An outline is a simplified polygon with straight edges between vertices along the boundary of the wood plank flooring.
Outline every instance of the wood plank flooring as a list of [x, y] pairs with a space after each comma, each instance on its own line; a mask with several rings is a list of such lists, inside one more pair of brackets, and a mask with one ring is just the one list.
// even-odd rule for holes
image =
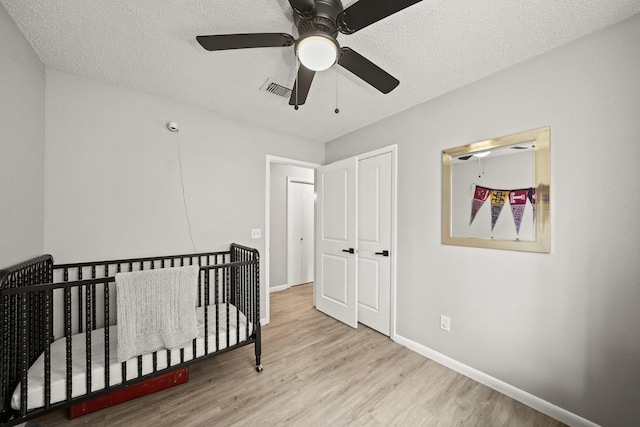
[[312, 308], [312, 285], [302, 285], [271, 295], [271, 324], [263, 328], [263, 373], [254, 371], [253, 347], [246, 347], [191, 366], [189, 383], [69, 421], [65, 411], [57, 411], [31, 421], [26, 425], [55, 426], [295, 426], [519, 426], [564, 426], [560, 422], [399, 345], [382, 335], [361, 325], [355, 331]]

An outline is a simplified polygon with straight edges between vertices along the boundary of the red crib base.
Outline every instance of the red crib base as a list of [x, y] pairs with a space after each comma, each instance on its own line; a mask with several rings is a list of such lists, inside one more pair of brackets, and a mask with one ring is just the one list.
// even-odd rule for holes
[[140, 397], [181, 384], [188, 382], [188, 368], [179, 369], [147, 380], [113, 392], [69, 407], [68, 416], [71, 419], [84, 415]]

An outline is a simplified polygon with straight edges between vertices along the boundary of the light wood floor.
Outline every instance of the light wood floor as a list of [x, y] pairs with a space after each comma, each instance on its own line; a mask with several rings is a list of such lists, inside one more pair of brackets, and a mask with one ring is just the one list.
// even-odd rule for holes
[[271, 295], [271, 324], [263, 328], [263, 373], [254, 371], [253, 346], [246, 347], [194, 365], [190, 369], [189, 383], [69, 421], [63, 411], [57, 411], [30, 422], [29, 426], [39, 424], [44, 427], [61, 425], [120, 426], [270, 426], [275, 425], [308, 426], [328, 425], [403, 426], [562, 426], [563, 424], [524, 405], [395, 343], [388, 338], [362, 325], [354, 330], [315, 310], [312, 306], [312, 285], [302, 285]]

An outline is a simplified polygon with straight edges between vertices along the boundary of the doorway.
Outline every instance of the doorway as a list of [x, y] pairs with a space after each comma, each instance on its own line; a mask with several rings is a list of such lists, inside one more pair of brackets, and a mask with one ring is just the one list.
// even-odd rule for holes
[[[266, 155], [265, 223], [265, 250], [261, 255], [263, 260], [261, 276], [262, 288], [265, 292], [265, 305], [262, 311], [261, 319], [263, 326], [270, 322], [270, 293], [286, 289], [290, 286], [289, 278], [287, 242], [288, 233], [287, 228], [288, 187], [290, 182], [307, 183], [313, 195], [313, 186], [316, 164], [292, 159]], [[313, 255], [311, 255], [311, 263], [313, 263]]]
[[303, 181], [295, 178], [287, 177], [287, 281], [288, 287], [312, 282], [314, 275], [314, 181]]

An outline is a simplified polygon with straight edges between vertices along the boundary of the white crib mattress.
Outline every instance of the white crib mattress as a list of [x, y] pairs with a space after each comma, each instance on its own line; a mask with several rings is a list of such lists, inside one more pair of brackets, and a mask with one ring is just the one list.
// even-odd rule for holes
[[[216, 305], [210, 305], [208, 311], [208, 350], [209, 354], [236, 344], [247, 339], [247, 318], [241, 311], [239, 315], [239, 327], [236, 327], [238, 312], [235, 306], [229, 305], [228, 344], [226, 322], [227, 304], [219, 304], [220, 328], [216, 327]], [[61, 338], [51, 343], [51, 404], [66, 400], [66, 338]], [[86, 333], [72, 335], [72, 398], [87, 394], [86, 373]], [[105, 388], [105, 369], [104, 328], [91, 331], [91, 391], [95, 392]], [[44, 352], [28, 370], [27, 409], [34, 409], [44, 406]], [[110, 358], [109, 369], [109, 385], [113, 386], [122, 383], [122, 364], [117, 362], [117, 325], [109, 327], [109, 354]], [[157, 351], [156, 369], [160, 370], [169, 366], [179, 365], [181, 360], [188, 361], [194, 358], [192, 342], [184, 348], [184, 359], [181, 359], [181, 349], [168, 350], [164, 349]], [[205, 355], [204, 324], [204, 307], [199, 307], [197, 311], [199, 333], [196, 339], [196, 358]], [[138, 377], [138, 357], [133, 357], [126, 362], [126, 379], [130, 380]], [[153, 353], [142, 355], [142, 375], [153, 373]], [[21, 385], [18, 385], [12, 396], [11, 405], [13, 409], [20, 410]], [[253, 332], [253, 326], [249, 321], [248, 325], [249, 337]], [[170, 365], [167, 356], [170, 352]]]

